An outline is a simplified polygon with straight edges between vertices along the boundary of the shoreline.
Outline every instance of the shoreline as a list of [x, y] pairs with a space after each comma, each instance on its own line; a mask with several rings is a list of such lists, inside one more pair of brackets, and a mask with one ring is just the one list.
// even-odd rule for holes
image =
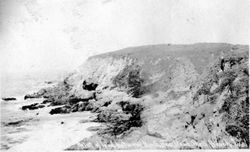
[[[86, 120], [89, 120], [95, 115], [89, 112], [80, 112], [65, 114], [50, 115], [48, 112], [56, 106], [50, 107], [45, 107], [41, 109], [24, 111], [20, 109], [24, 105], [33, 103], [42, 102], [42, 99], [32, 99], [20, 101], [19, 98], [16, 101], [12, 102], [1, 101], [1, 113], [6, 115], [1, 116], [1, 150], [16, 151], [52, 151], [64, 150], [72, 145], [77, 143], [83, 139], [89, 137], [94, 134], [94, 131], [89, 131], [88, 128], [98, 126], [98, 123], [90, 122], [86, 122]], [[5, 112], [9, 111], [9, 114]]]
[[[248, 87], [249, 78], [248, 53], [235, 46], [211, 47], [212, 50], [208, 50], [207, 45], [194, 50], [195, 55], [184, 54], [184, 57], [179, 54], [166, 54], [161, 58], [157, 55], [152, 58], [141, 56], [136, 52], [130, 56], [115, 56], [111, 54], [105, 57], [100, 56], [89, 59], [83, 66], [81, 70], [68, 74], [63, 80], [52, 86], [25, 95], [22, 103], [30, 102], [21, 108], [24, 115], [15, 114], [14, 118], [20, 115], [28, 119], [19, 120], [6, 124], [12, 126], [33, 126], [34, 134], [27, 134], [33, 138], [25, 140], [23, 146], [17, 146], [16, 150], [32, 150], [43, 149], [42, 145], [48, 145], [49, 149], [81, 150], [120, 149], [114, 145], [119, 145], [123, 148], [130, 148], [130, 144], [143, 149], [145, 143], [167, 143], [169, 146], [173, 143], [179, 143], [176, 148], [183, 149], [249, 148], [249, 101]], [[98, 127], [86, 127], [96, 123], [102, 125]], [[91, 119], [87, 115], [86, 111], [96, 118]], [[89, 137], [88, 131], [97, 132]], [[148, 59], [152, 61], [149, 65], [145, 63]], [[44, 142], [41, 137], [50, 140]], [[211, 145], [210, 141], [215, 142], [215, 146]], [[17, 105], [9, 107], [14, 110]], [[204, 48], [208, 51], [201, 53]], [[153, 147], [158, 145], [154, 144], [149, 147]], [[167, 149], [172, 149], [172, 147], [165, 147]], [[84, 122], [85, 127], [80, 124]], [[43, 99], [44, 101], [34, 102]], [[195, 46], [190, 46], [191, 50]], [[195, 60], [198, 56], [200, 60]], [[161, 144], [157, 148], [162, 148]]]

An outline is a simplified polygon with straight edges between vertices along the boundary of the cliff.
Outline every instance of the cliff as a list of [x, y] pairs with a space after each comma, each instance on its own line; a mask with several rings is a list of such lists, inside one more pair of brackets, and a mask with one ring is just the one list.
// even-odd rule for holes
[[[133, 47], [91, 57], [77, 70], [67, 76], [63, 81], [53, 87], [43, 89], [36, 93], [28, 95], [24, 98], [43, 97], [52, 105], [64, 105], [63, 107], [52, 109], [51, 114], [66, 113], [81, 111], [91, 111], [97, 113], [97, 117], [91, 121], [103, 122], [104, 126], [97, 128], [98, 133], [94, 136], [68, 148], [69, 149], [121, 149], [148, 148], [171, 149], [176, 148], [180, 149], [193, 148], [244, 148], [249, 147], [249, 111], [248, 84], [249, 78], [248, 63], [249, 57], [248, 53], [249, 47], [242, 45], [221, 44], [213, 43], [201, 43], [190, 45], [158, 45]], [[128, 145], [124, 147], [122, 143]]]

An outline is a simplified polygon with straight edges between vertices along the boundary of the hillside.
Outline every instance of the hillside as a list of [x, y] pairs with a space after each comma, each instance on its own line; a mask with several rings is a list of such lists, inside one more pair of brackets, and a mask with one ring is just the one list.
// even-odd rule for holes
[[65, 105], [62, 107], [52, 109], [51, 114], [59, 114], [80, 111], [91, 111], [97, 114], [96, 118], [90, 121], [102, 122], [103, 126], [92, 130], [98, 130], [97, 134], [87, 139], [82, 140], [81, 142], [68, 148], [69, 150], [78, 149], [114, 149], [155, 148], [159, 149], [220, 148], [244, 148], [249, 147], [249, 100], [248, 96], [249, 66], [248, 46], [227, 44], [211, 43], [201, 43], [189, 45], [158, 45], [133, 47], [91, 57], [76, 71], [68, 75], [64, 80], [53, 87], [49, 88], [45, 88], [36, 93], [25, 96], [25, 99], [30, 98], [44, 97], [51, 106], [58, 105]]

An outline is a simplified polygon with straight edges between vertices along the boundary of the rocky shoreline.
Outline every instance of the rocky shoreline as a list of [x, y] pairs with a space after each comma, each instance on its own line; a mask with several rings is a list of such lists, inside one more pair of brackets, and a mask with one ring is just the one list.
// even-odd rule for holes
[[[176, 57], [176, 54], [166, 54], [172, 56], [171, 61], [161, 60], [163, 58], [157, 57], [152, 59], [152, 63], [145, 62], [145, 58], [136, 56], [126, 56], [113, 54], [94, 57], [89, 59], [87, 63], [80, 72], [70, 74], [63, 81], [52, 87], [45, 88], [35, 93], [25, 95], [24, 99], [42, 98], [46, 99], [40, 104], [33, 104], [21, 107], [24, 110], [30, 110], [42, 108], [46, 106], [61, 106], [56, 108], [52, 108], [49, 113], [52, 115], [88, 111], [96, 114], [95, 118], [85, 122], [95, 122], [102, 123], [102, 126], [92, 128], [90, 129], [98, 132], [89, 138], [84, 139], [80, 142], [66, 149], [67, 150], [86, 150], [109, 149], [130, 149], [128, 145], [137, 144], [134, 148], [142, 148], [144, 144], [151, 143], [164, 143], [170, 146], [165, 146], [154, 144], [152, 147], [163, 149], [170, 149], [245, 148], [249, 147], [249, 111], [248, 83], [249, 79], [248, 54], [245, 47], [228, 45], [216, 46], [211, 45], [211, 50], [200, 55], [201, 61], [193, 60], [193, 56], [180, 56]], [[198, 63], [206, 60], [210, 63], [204, 64]], [[217, 144], [212, 146], [210, 141]], [[166, 72], [159, 73], [159, 69]], [[172, 143], [177, 143], [180, 145], [176, 146]], [[198, 51], [193, 54], [202, 53]], [[202, 49], [210, 48], [206, 46]], [[158, 71], [156, 74], [154, 70]]]
[[[53, 88], [43, 89], [38, 92], [33, 94], [25, 95], [24, 100], [36, 98], [46, 98], [42, 103], [36, 103], [28, 105], [22, 106], [21, 110], [34, 110], [48, 106], [61, 106], [56, 108], [52, 108], [49, 113], [52, 115], [59, 114], [65, 114], [77, 112], [90, 111], [97, 114], [96, 118], [86, 122], [92, 122], [105, 123], [104, 127], [93, 129], [98, 131], [98, 135], [107, 135], [111, 137], [116, 137], [131, 129], [133, 127], [141, 127], [143, 122], [140, 116], [141, 111], [142, 113], [143, 107], [140, 103], [133, 103], [126, 101], [121, 101], [116, 103], [111, 106], [113, 107], [108, 107], [113, 102], [110, 100], [104, 100], [102, 96], [99, 91], [94, 90], [93, 87], [88, 87], [94, 84], [85, 84], [87, 85], [82, 87], [92, 92], [85, 98], [74, 97], [73, 95], [66, 96], [61, 96], [60, 100], [61, 99], [67, 100], [59, 103], [58, 99], [61, 94], [54, 94], [54, 90], [60, 90], [60, 89], [64, 90], [65, 85], [57, 85], [64, 88]], [[120, 97], [124, 97], [123, 93]]]

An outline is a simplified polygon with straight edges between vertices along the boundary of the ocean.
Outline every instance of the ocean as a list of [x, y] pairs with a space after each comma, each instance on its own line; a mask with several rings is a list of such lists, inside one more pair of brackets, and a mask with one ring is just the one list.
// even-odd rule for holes
[[38, 91], [41, 88], [49, 86], [46, 82], [51, 81], [57, 81], [62, 79], [64, 75], [55, 75], [53, 76], [45, 74], [34, 75], [8, 75], [2, 76], [1, 81], [1, 98], [6, 97], [13, 97], [18, 99], [14, 101], [5, 101], [1, 100], [1, 142], [1, 151], [49, 151], [62, 150], [78, 142], [84, 138], [93, 134], [86, 129], [89, 127], [99, 125], [96, 123], [81, 123], [81, 120], [85, 120], [94, 115], [89, 112], [79, 112], [68, 114], [50, 115], [49, 112], [52, 108], [57, 108], [55, 107], [47, 107], [37, 110], [30, 110], [25, 111], [21, 110], [21, 106], [35, 103], [39, 103], [43, 101], [43, 99], [32, 99], [24, 100], [24, 95], [30, 93]]

